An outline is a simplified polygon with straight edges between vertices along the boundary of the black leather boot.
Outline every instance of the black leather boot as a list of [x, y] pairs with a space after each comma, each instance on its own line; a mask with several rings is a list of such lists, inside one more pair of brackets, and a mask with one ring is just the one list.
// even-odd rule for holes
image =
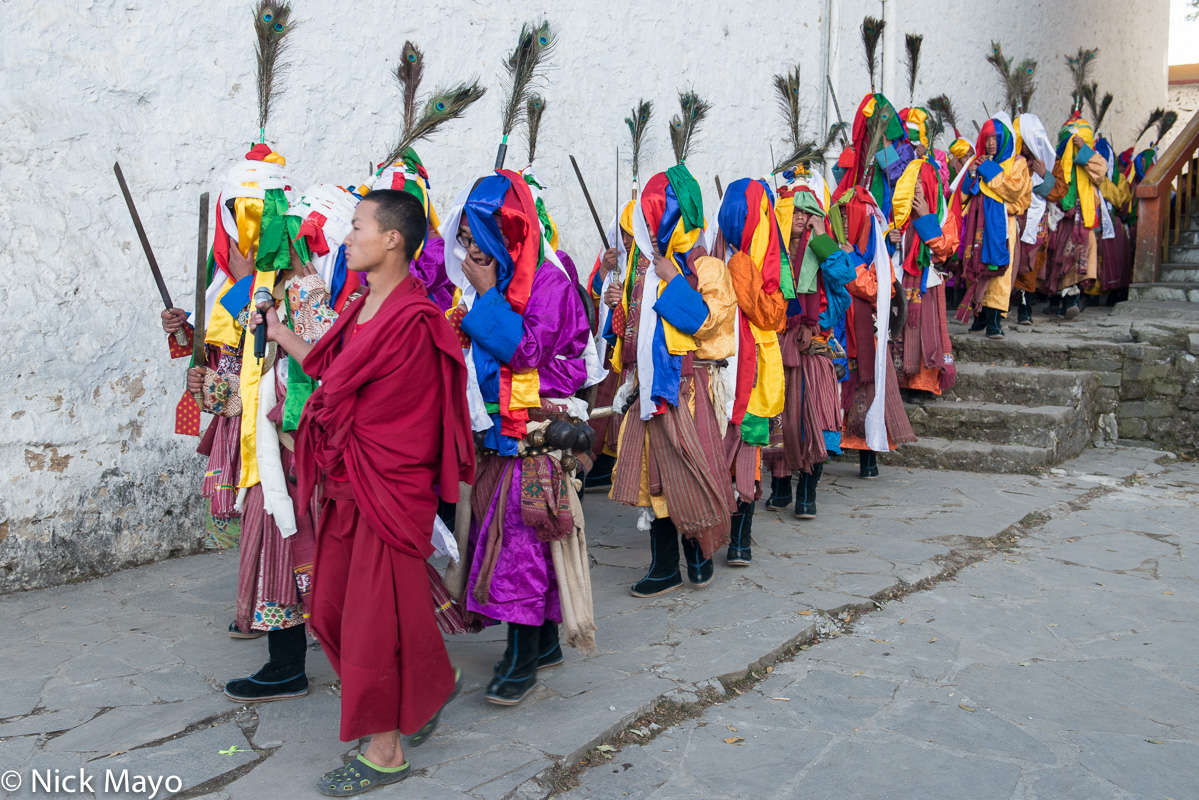
[[816, 514], [816, 505], [815, 501], [816, 495], [816, 490], [823, 473], [823, 462], [813, 466], [812, 478], [808, 492], [806, 501], [813, 516]]
[[1018, 316], [1017, 321], [1019, 325], [1025, 326], [1029, 326], [1033, 325], [1031, 296], [1030, 298], [1028, 291], [1020, 290], [1019, 295]]
[[634, 597], [653, 597], [675, 590], [683, 584], [679, 568], [679, 535], [673, 522], [668, 518], [656, 519], [651, 523], [650, 538], [651, 564], [648, 573], [631, 588]]
[[879, 477], [876, 454], [872, 451], [868, 450], [859, 450], [860, 477], [863, 479], [873, 479]]
[[811, 473], [800, 473], [797, 483], [794, 516], [798, 519], [810, 519], [814, 517], [814, 512], [809, 512], [807, 502], [807, 497], [810, 491], [810, 486], [813, 478]]
[[537, 685], [537, 666], [542, 634], [542, 626], [507, 623], [507, 647], [503, 657], [495, 668], [495, 676], [490, 683], [485, 695], [487, 701], [499, 705], [510, 706], [519, 704]]
[[537, 666], [538, 671], [558, 666], [563, 663], [563, 653], [559, 639], [559, 624], [552, 621], [546, 621], [540, 628], [540, 645]]
[[286, 629], [267, 632], [269, 660], [259, 671], [248, 677], [228, 682], [224, 689], [225, 695], [236, 702], [249, 703], [289, 699], [303, 696], [308, 693], [308, 680], [305, 673], [307, 643], [306, 626], [302, 624]]
[[[802, 474], [803, 493], [797, 497], [795, 515], [799, 519], [814, 519], [817, 513], [815, 501], [816, 487], [823, 469], [823, 463], [814, 466], [812, 472]], [[877, 466], [874, 466], [875, 474], [877, 476]]]
[[752, 542], [751, 532], [755, 507], [755, 502], [738, 502], [738, 513], [732, 516], [731, 521], [730, 542], [727, 554], [727, 563], [732, 566], [749, 566], [752, 560], [751, 546]]
[[687, 565], [688, 580], [697, 587], [707, 586], [712, 580], [714, 575], [714, 563], [712, 559], [704, 556], [700, 548], [694, 539], [687, 537], [683, 537], [683, 548], [684, 558]]
[[1002, 313], [1000, 309], [988, 308], [985, 309], [986, 321], [986, 332], [985, 334], [988, 339], [1000, 339], [1004, 338], [1004, 332], [1002, 326]]
[[767, 510], [777, 511], [784, 509], [790, 505], [793, 499], [791, 479], [789, 475], [782, 477], [773, 477], [771, 482], [772, 490], [771, 497], [766, 501], [765, 506]]

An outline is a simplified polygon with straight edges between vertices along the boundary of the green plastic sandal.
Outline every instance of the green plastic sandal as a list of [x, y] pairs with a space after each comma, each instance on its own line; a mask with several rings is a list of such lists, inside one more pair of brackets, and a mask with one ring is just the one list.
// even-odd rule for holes
[[317, 783], [317, 788], [322, 794], [332, 797], [349, 797], [382, 786], [400, 782], [411, 773], [409, 761], [396, 768], [382, 768], [371, 763], [360, 753], [356, 759], [322, 776]]

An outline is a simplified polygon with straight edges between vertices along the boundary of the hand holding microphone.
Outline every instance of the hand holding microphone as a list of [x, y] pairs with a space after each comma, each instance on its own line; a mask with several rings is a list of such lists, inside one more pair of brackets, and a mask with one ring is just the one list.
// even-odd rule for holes
[[266, 352], [267, 332], [269, 324], [266, 320], [266, 312], [274, 307], [274, 300], [271, 290], [266, 287], [259, 287], [255, 292], [253, 298], [255, 307], [262, 315], [263, 321], [254, 328], [254, 354], [257, 359], [265, 359]]

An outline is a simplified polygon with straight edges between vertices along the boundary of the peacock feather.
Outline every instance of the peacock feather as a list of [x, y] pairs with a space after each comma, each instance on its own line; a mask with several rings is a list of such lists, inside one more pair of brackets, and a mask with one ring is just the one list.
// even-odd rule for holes
[[863, 21], [860, 30], [864, 48], [866, 61], [870, 77], [871, 92], [874, 93], [876, 89], [875, 76], [877, 65], [877, 48], [885, 27], [885, 21], [877, 18], [866, 16]]
[[642, 145], [645, 133], [652, 115], [652, 101], [641, 100], [636, 107], [632, 109], [632, 116], [624, 119], [630, 131], [632, 142], [632, 149], [631, 164], [634, 183], [638, 180]]
[[259, 0], [255, 9], [254, 26], [256, 38], [257, 86], [260, 130], [264, 131], [270, 112], [272, 100], [284, 93], [282, 88], [276, 88], [276, 82], [281, 81], [289, 66], [281, 60], [288, 50], [287, 36], [295, 24], [291, 19], [291, 4], [285, 0]]
[[679, 93], [680, 110], [681, 114], [673, 117], [670, 123], [670, 137], [677, 163], [682, 164], [692, 152], [696, 134], [700, 125], [706, 117], [710, 109], [710, 104], [700, 98], [693, 90]]

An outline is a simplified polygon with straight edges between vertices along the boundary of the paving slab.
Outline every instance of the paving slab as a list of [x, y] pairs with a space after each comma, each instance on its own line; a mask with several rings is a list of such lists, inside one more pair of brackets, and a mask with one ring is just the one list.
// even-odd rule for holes
[[[647, 600], [630, 597], [628, 588], [647, 568], [647, 535], [635, 529], [635, 512], [592, 494], [585, 499], [599, 635], [596, 655], [567, 652], [565, 666], [541, 674], [541, 687], [518, 708], [488, 705], [481, 695], [505, 643], [502, 626], [447, 641], [452, 659], [465, 671], [464, 693], [445, 713], [440, 731], [411, 756], [417, 775], [378, 797], [542, 798], [548, 771], [568, 765], [669, 697], [683, 702], [774, 657], [789, 646], [837, 632], [829, 611], [875, 609], [874, 598], [901, 592], [963, 558], [993, 557], [960, 573], [945, 595], [918, 593], [858, 619], [857, 633], [814, 646], [803, 654], [803, 670], [781, 663], [770, 681], [784, 681], [786, 703], [750, 691], [765, 707], [728, 711], [721, 721], [662, 733], [652, 767], [621, 757], [607, 773], [629, 792], [632, 777], [651, 773], [656, 797], [742, 796], [745, 786], [718, 784], [732, 758], [757, 763], [753, 791], [781, 797], [821, 783], [829, 770], [869, 748], [877, 754], [925, 753], [933, 766], [964, 758], [960, 747], [917, 741], [918, 729], [958, 707], [939, 684], [971, 676], [978, 660], [1018, 649], [1004, 664], [1035, 657], [1065, 662], [1072, 648], [1123, 662], [1130, 647], [1105, 653], [1097, 642], [1113, 626], [1124, 632], [1154, 614], [1143, 588], [1169, 578], [1178, 600], [1144, 649], [1149, 656], [1167, 651], [1192, 609], [1184, 551], [1193, 545], [1183, 523], [1199, 474], [1158, 469], [1154, 451], [1110, 448], [1065, 464], [1055, 476], [985, 475], [885, 467], [880, 481], [860, 481], [853, 463], [830, 463], [818, 497], [820, 516], [807, 522], [757, 509], [753, 566], [734, 570], [718, 559], [714, 583]], [[261, 798], [274, 788], [296, 797], [314, 796], [314, 778], [357, 752], [358, 743], [337, 741], [337, 679], [319, 647], [309, 648], [310, 696], [242, 711], [218, 693], [225, 680], [254, 672], [266, 659], [265, 640], [232, 640], [225, 634], [235, 597], [237, 559], [225, 552], [177, 559], [80, 584], [0, 597], [0, 622], [16, 650], [0, 702], [0, 748], [18, 764], [71, 762], [128, 747], [118, 763], [140, 772], [177, 767], [185, 743], [203, 753], [185, 777], [219, 799]], [[1046, 769], [1061, 752], [1042, 742], [1016, 706], [945, 726], [954, 739], [978, 744], [977, 780], [1006, 787], [1013, 767], [1018, 780], [1052, 782]], [[1199, 676], [1182, 673], [1120, 703], [1092, 691], [1093, 703], [1155, 732]], [[984, 543], [1032, 514], [1081, 514], [1091, 510], [1094, 529], [1034, 527], [1029, 539], [1037, 549], [1081, 547], [1086, 565], [1051, 556], [985, 549]], [[1051, 614], [1064, 583], [1106, 584], [1069, 614]], [[1155, 509], [1130, 533], [1102, 512], [1137, 513], [1148, 504]], [[1085, 691], [1042, 664], [1037, 679], [1045, 687]], [[746, 726], [748, 743], [731, 751], [718, 734], [727, 725]], [[1126, 503], [1094, 509], [1094, 491], [1130, 493]], [[249, 737], [233, 721], [186, 733], [199, 720], [238, 713]], [[242, 762], [215, 753], [238, 743], [259, 750]], [[1134, 474], [1179, 484], [1168, 490], [1121, 481]], [[673, 771], [668, 758], [689, 752], [684, 770]], [[1066, 543], [1075, 529], [1087, 531], [1084, 542]], [[992, 683], [1016, 691], [1019, 681]]]
[[[1191, 598], [1168, 594], [1199, 579], [1199, 564], [1183, 552], [1199, 544], [1199, 528], [1180, 530], [1166, 543], [1134, 533], [1089, 532], [1082, 524], [1100, 498], [1139, 517], [1143, 527], [1156, 526], [1181, 503], [1199, 512], [1194, 486], [1199, 466], [1178, 462], [1137, 482], [1103, 484], [1109, 494], [1076, 500], [1011, 547], [996, 550], [944, 582], [858, 619], [851, 632], [811, 646], [741, 695], [731, 695], [645, 745], [625, 745], [610, 759], [621, 771], [597, 765], [580, 774], [579, 785], [558, 799], [788, 796], [808, 800], [841, 800], [846, 797], [1026, 800], [1089, 800], [1193, 797], [1199, 779], [1199, 683]], [[1124, 560], [1099, 561], [1087, 567], [1062, 563], [1060, 553], [1077, 536], [1100, 542], [1088, 550], [1107, 553], [1103, 540], [1115, 541]], [[1155, 571], [1129, 576], [1123, 568], [1147, 555], [1174, 571], [1169, 579]], [[696, 781], [692, 755], [697, 735], [710, 742], [703, 782]], [[799, 754], [784, 769], [773, 768], [775, 757], [795, 746]], [[812, 759], [807, 751], [814, 733], [826, 736], [828, 744]], [[730, 727], [745, 743], [726, 744]]]

